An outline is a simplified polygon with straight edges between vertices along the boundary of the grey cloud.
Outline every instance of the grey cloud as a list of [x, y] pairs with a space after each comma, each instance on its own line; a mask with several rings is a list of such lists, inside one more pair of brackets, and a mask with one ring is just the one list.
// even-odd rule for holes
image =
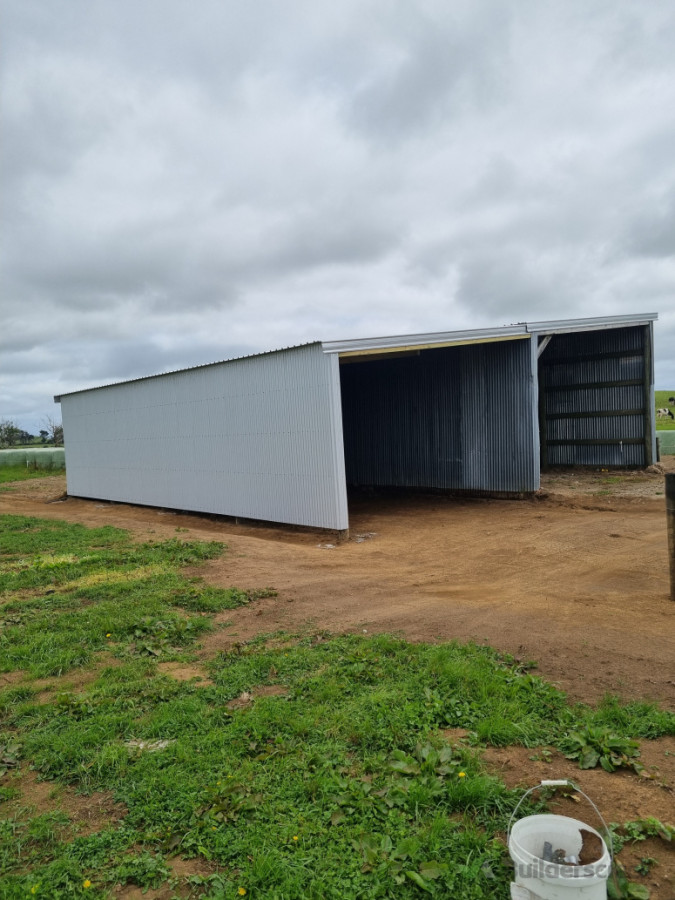
[[551, 310], [560, 312], [552, 317], [574, 316], [581, 297], [576, 299], [555, 263], [547, 266], [546, 260], [541, 260], [532, 255], [523, 254], [519, 247], [503, 248], [498, 252], [477, 254], [465, 259], [460, 265], [458, 294], [459, 302], [468, 305], [474, 304], [485, 315], [489, 315], [498, 321], [512, 320], [523, 321], [536, 316], [544, 297]]
[[647, 209], [640, 211], [630, 223], [625, 243], [625, 249], [629, 252], [642, 256], [659, 258], [668, 257], [675, 257], [675, 185], [671, 190], [669, 196], [665, 196], [660, 202], [656, 201]]
[[488, 106], [503, 98], [505, 59], [508, 55], [509, 20], [504, 8], [496, 4], [476, 3], [469, 14], [458, 17], [456, 7], [446, 7], [442, 15], [426, 16], [423, 7], [408, 7], [392, 37], [380, 71], [376, 71], [355, 94], [350, 111], [350, 121], [378, 142], [419, 137], [419, 132], [434, 126], [442, 126], [459, 118], [468, 108]]
[[197, 366], [249, 353], [252, 348], [234, 344], [208, 342], [200, 343], [198, 347], [190, 346], [190, 340], [177, 341], [171, 346], [161, 346], [155, 339], [140, 337], [117, 342], [113, 345], [101, 341], [88, 345], [84, 355], [80, 343], [65, 343], [60, 347], [61, 363], [60, 382], [68, 387], [63, 391], [78, 389], [83, 386], [95, 386]]

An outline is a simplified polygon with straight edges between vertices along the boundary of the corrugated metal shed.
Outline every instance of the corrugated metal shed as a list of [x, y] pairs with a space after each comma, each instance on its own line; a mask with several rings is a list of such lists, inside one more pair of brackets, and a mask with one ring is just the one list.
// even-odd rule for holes
[[81, 496], [339, 530], [348, 528], [347, 484], [431, 488], [498, 494], [531, 492], [539, 487], [540, 465], [646, 465], [654, 459], [652, 324], [657, 314], [514, 324], [500, 328], [315, 343], [61, 395], [69, 494]]
[[347, 508], [342, 446], [337, 360], [322, 353], [320, 343], [293, 349], [62, 396], [68, 489], [71, 495], [341, 530], [347, 529]]

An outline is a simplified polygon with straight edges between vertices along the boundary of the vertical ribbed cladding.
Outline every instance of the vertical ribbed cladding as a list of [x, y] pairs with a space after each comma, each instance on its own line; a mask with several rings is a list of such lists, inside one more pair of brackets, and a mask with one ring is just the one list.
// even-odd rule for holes
[[529, 492], [536, 489], [538, 460], [533, 460], [529, 339], [425, 350], [405, 357], [344, 362], [341, 368], [342, 405], [347, 483], [354, 485], [425, 487], [475, 491]]
[[342, 448], [336, 428], [334, 394], [339, 388], [334, 365], [317, 344], [74, 394], [62, 398], [64, 425], [67, 435], [67, 463], [68, 491], [73, 495], [340, 530], [348, 527]]
[[570, 461], [571, 457], [567, 448], [563, 446], [550, 448], [549, 453], [550, 457], [549, 462], [552, 466], [564, 466], [637, 467], [644, 465], [644, 449], [639, 445], [606, 445], [602, 445], [574, 447], [574, 461]]
[[532, 397], [530, 377], [530, 352], [529, 341], [519, 340], [506, 343], [488, 344], [462, 348], [463, 388], [464, 403], [462, 409], [465, 469], [465, 488], [492, 491], [530, 492], [538, 487], [538, 460], [533, 459], [532, 432]]
[[545, 445], [543, 457], [548, 465], [640, 466], [645, 464], [645, 439], [650, 426], [649, 411], [645, 404], [645, 328], [631, 327], [578, 333], [555, 335], [543, 352], [539, 362], [539, 389], [543, 396], [542, 441]]
[[583, 357], [599, 353], [609, 353], [629, 351], [636, 351], [641, 354], [643, 347], [643, 333], [642, 326], [632, 326], [593, 331], [579, 331], [554, 336], [546, 351], [546, 356], [555, 359], [572, 355]]

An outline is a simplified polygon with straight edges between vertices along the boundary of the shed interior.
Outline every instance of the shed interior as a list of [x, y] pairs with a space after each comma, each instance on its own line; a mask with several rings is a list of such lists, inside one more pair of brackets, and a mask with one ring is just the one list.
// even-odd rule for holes
[[340, 374], [346, 477], [348, 486], [431, 488], [510, 494], [534, 491], [539, 462], [535, 445], [529, 338], [478, 341], [461, 345], [341, 357]]
[[653, 463], [651, 437], [652, 391], [651, 326], [640, 326], [560, 334], [539, 338], [539, 420], [542, 469], [558, 466], [644, 467]]
[[472, 341], [447, 346], [347, 353], [340, 357], [340, 381], [347, 486], [426, 488], [508, 495], [532, 492], [538, 488], [540, 469], [572, 466], [641, 467], [652, 464], [652, 392], [651, 325], [544, 334]]

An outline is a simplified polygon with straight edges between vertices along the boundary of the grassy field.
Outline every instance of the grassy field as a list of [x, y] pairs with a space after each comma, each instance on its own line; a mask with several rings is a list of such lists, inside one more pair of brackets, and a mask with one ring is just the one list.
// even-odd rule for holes
[[[222, 544], [172, 540], [137, 544], [124, 531], [12, 516], [0, 517], [1, 670], [20, 679], [0, 693], [0, 774], [4, 820], [0, 826], [0, 898], [114, 897], [115, 885], [179, 888], [174, 859], [198, 859], [201, 873], [180, 884], [181, 896], [292, 898], [411, 897], [504, 898], [511, 873], [501, 835], [520, 795], [484, 771], [478, 749], [487, 744], [559, 747], [588, 766], [639, 766], [635, 741], [675, 732], [675, 716], [643, 703], [621, 706], [610, 698], [598, 708], [569, 704], [564, 695], [510, 658], [483, 646], [411, 644], [388, 636], [271, 635], [212, 658], [204, 681], [180, 681], [159, 670], [162, 662], [190, 663], [201, 636], [213, 628], [212, 614], [253, 602], [258, 595], [237, 588], [217, 589], [180, 571], [228, 551]], [[65, 811], [37, 811], [22, 792], [29, 768], [40, 777], [83, 793], [108, 792], [127, 814], [83, 835]], [[465, 728], [472, 747], [453, 745], [448, 729]], [[76, 674], [83, 675], [76, 692], [61, 686]]]
[[18, 465], [16, 466], [0, 466], [0, 485], [12, 482], [22, 481], [37, 478], [43, 478], [52, 475], [63, 475], [64, 468], [52, 469], [48, 469], [31, 467], [24, 465]]
[[[655, 403], [656, 409], [663, 408], [671, 409], [675, 416], [675, 405], [667, 403], [670, 397], [675, 397], [675, 389], [668, 391], [655, 391]], [[656, 426], [658, 430], [675, 430], [675, 420], [668, 418], [656, 419]]]

